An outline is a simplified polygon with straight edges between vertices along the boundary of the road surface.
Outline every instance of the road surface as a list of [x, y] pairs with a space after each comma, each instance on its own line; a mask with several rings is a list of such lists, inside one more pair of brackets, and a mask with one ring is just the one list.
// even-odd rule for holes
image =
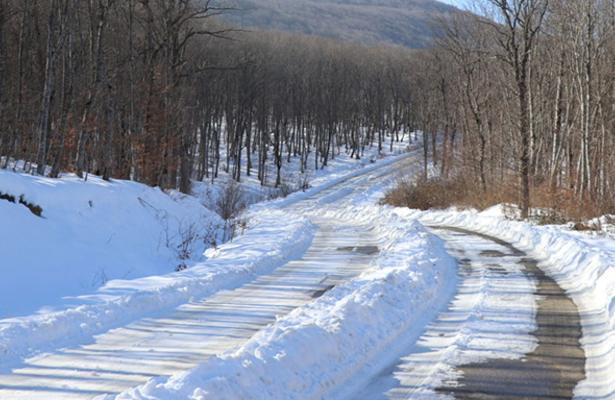
[[446, 241], [448, 251], [458, 259], [460, 282], [458, 293], [448, 307], [428, 328], [417, 341], [410, 343], [394, 362], [383, 369], [349, 398], [356, 399], [435, 399], [439, 398], [472, 399], [572, 399], [575, 385], [585, 378], [585, 354], [580, 344], [581, 332], [580, 316], [576, 306], [557, 283], [542, 272], [537, 261], [509, 244], [495, 238], [469, 231], [448, 227], [433, 227], [433, 232]]

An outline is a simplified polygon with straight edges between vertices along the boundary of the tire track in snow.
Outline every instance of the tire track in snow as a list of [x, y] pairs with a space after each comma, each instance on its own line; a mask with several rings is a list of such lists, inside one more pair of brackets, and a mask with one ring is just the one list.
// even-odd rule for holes
[[511, 246], [506, 246], [525, 257], [519, 262], [525, 267], [524, 272], [531, 276], [537, 283], [535, 294], [538, 298], [536, 317], [537, 328], [532, 334], [538, 339], [538, 345], [532, 352], [518, 360], [497, 359], [484, 363], [472, 363], [459, 368], [462, 376], [455, 386], [440, 388], [439, 392], [453, 394], [456, 399], [569, 399], [573, 397], [573, 391], [576, 385], [585, 378], [585, 355], [580, 343], [582, 333], [579, 313], [577, 307], [560, 286], [540, 269], [536, 260], [526, 257], [523, 253]]

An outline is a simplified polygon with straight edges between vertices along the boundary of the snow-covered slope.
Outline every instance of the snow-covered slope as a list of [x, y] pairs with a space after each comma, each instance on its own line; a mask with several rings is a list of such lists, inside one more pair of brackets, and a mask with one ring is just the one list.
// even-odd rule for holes
[[[82, 302], [76, 296], [92, 293], [113, 279], [130, 279], [171, 273], [181, 264], [188, 266], [200, 260], [205, 249], [221, 243], [224, 223], [217, 214], [220, 197], [230, 179], [222, 168], [216, 182], [194, 182], [194, 196], [186, 196], [174, 191], [169, 193], [131, 181], [114, 180], [109, 182], [91, 174], [86, 181], [71, 174], [64, 174], [59, 180], [0, 170], [0, 194], [15, 197], [15, 203], [0, 198], [0, 252], [2, 259], [0, 272], [0, 319], [51, 311]], [[408, 146], [407, 142], [396, 143], [391, 153], [388, 144], [379, 156], [376, 147], [367, 148], [363, 157], [357, 160], [342, 152], [329, 161], [328, 167], [300, 173], [298, 159], [284, 160], [284, 184], [287, 191], [298, 190], [298, 184], [308, 182], [311, 187], [308, 193], [314, 193], [377, 164], [382, 165], [378, 158], [403, 153]], [[256, 176], [244, 177], [240, 185], [242, 200], [246, 205], [280, 196], [282, 190], [261, 186]], [[17, 200], [21, 197], [26, 201], [42, 208], [42, 217], [36, 216]], [[308, 194], [303, 193], [284, 200], [284, 205]]]
[[[314, 173], [313, 187], [306, 192], [294, 193], [284, 199], [253, 207], [244, 217], [248, 224], [235, 241], [211, 248], [202, 256], [202, 249], [210, 245], [213, 235], [205, 235], [221, 223], [220, 218], [201, 204], [207, 199], [166, 193], [137, 183], [120, 181], [106, 182], [91, 176], [86, 183], [69, 174], [58, 180], [0, 171], [0, 191], [20, 195], [43, 208], [42, 218], [35, 216], [25, 206], [0, 199], [0, 218], [7, 226], [0, 237], [4, 260], [20, 269], [19, 274], [3, 265], [2, 276], [14, 276], [15, 284], [27, 288], [5, 296], [0, 305], [15, 315], [20, 298], [29, 302], [23, 314], [44, 306], [40, 314], [0, 319], [0, 370], [6, 370], [28, 356], [60, 347], [90, 342], [94, 335], [128, 323], [142, 317], [166, 312], [194, 297], [201, 298], [223, 289], [234, 288], [301, 255], [314, 236], [314, 228], [308, 219], [281, 209], [338, 183], [405, 157], [401, 152], [408, 144], [399, 144], [393, 152], [399, 156], [378, 161], [375, 149], [361, 161], [339, 156], [329, 168]], [[178, 245], [185, 236], [186, 227], [202, 230], [194, 244], [187, 270], [173, 273], [178, 261]], [[96, 284], [83, 287], [73, 283], [79, 279], [88, 280], [104, 261], [115, 266], [104, 268], [104, 278]], [[37, 288], [50, 286], [50, 293], [39, 297]], [[249, 181], [243, 185], [255, 188], [257, 182]], [[143, 266], [137, 272], [134, 266]]]
[[[277, 211], [273, 211], [254, 218], [244, 234], [234, 241], [207, 252], [207, 260], [181, 272], [130, 280], [112, 280], [94, 294], [79, 297], [80, 305], [56, 311], [25, 317], [0, 320], [0, 371], [11, 367], [27, 356], [67, 346], [91, 341], [94, 335], [128, 323], [138, 318], [163, 314], [195, 297], [202, 298], [221, 290], [237, 287], [253, 279], [255, 275], [270, 271], [301, 255], [309, 245], [314, 233], [314, 228], [307, 219]], [[280, 219], [286, 223], [280, 224]]]
[[[217, 214], [204, 207], [196, 198], [175, 193], [168, 194], [135, 182], [123, 181], [108, 182], [91, 175], [86, 182], [73, 175], [66, 175], [59, 180], [0, 170], [0, 192], [18, 197], [23, 195], [24, 199], [41, 207], [43, 211], [40, 218], [20, 204], [0, 199], [0, 253], [2, 257], [0, 272], [0, 318], [19, 316], [39, 311], [44, 313], [71, 303], [74, 297], [93, 292], [113, 279], [129, 279], [172, 273], [184, 257], [187, 263], [200, 259], [202, 253], [219, 235], [223, 222]], [[193, 236], [183, 250], [181, 243]]]

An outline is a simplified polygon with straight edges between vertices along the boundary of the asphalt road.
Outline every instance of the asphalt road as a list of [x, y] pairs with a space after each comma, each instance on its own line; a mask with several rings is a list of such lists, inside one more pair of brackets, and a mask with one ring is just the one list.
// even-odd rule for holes
[[542, 271], [538, 262], [510, 244], [493, 237], [457, 228], [439, 226], [432, 227], [433, 233], [445, 240], [448, 252], [458, 259], [460, 280], [457, 294], [448, 306], [417, 340], [407, 346], [394, 363], [381, 370], [365, 387], [358, 390], [352, 398], [368, 400], [387, 399], [496, 399], [500, 400], [541, 399], [572, 399], [575, 385], [585, 378], [585, 355], [580, 343], [582, 333], [579, 312], [576, 306], [559, 285]]

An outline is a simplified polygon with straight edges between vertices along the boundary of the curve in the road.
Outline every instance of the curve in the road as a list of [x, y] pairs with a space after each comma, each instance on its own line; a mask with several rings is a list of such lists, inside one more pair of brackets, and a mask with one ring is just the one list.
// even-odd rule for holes
[[447, 309], [429, 327], [417, 342], [409, 346], [399, 360], [371, 380], [353, 399], [433, 399], [437, 398], [476, 399], [571, 399], [576, 385], [585, 378], [585, 355], [580, 343], [582, 332], [578, 309], [562, 288], [541, 270], [537, 261], [508, 243], [493, 237], [462, 229], [441, 226], [432, 228], [434, 233], [445, 240], [449, 252], [459, 260], [460, 290]]
[[522, 252], [511, 245], [492, 237], [456, 228], [446, 228], [467, 235], [479, 235], [506, 247], [513, 253], [522, 256], [520, 262], [524, 267], [523, 271], [536, 282], [537, 309], [535, 318], [537, 327], [532, 334], [537, 340], [537, 347], [523, 358], [514, 360], [504, 359], [496, 359], [483, 363], [473, 363], [459, 367], [461, 377], [454, 386], [447, 386], [437, 389], [443, 393], [452, 394], [457, 399], [571, 399], [576, 385], [585, 378], [585, 355], [580, 343], [582, 335], [580, 317], [577, 307], [560, 286], [540, 269], [536, 260], [527, 256]]

